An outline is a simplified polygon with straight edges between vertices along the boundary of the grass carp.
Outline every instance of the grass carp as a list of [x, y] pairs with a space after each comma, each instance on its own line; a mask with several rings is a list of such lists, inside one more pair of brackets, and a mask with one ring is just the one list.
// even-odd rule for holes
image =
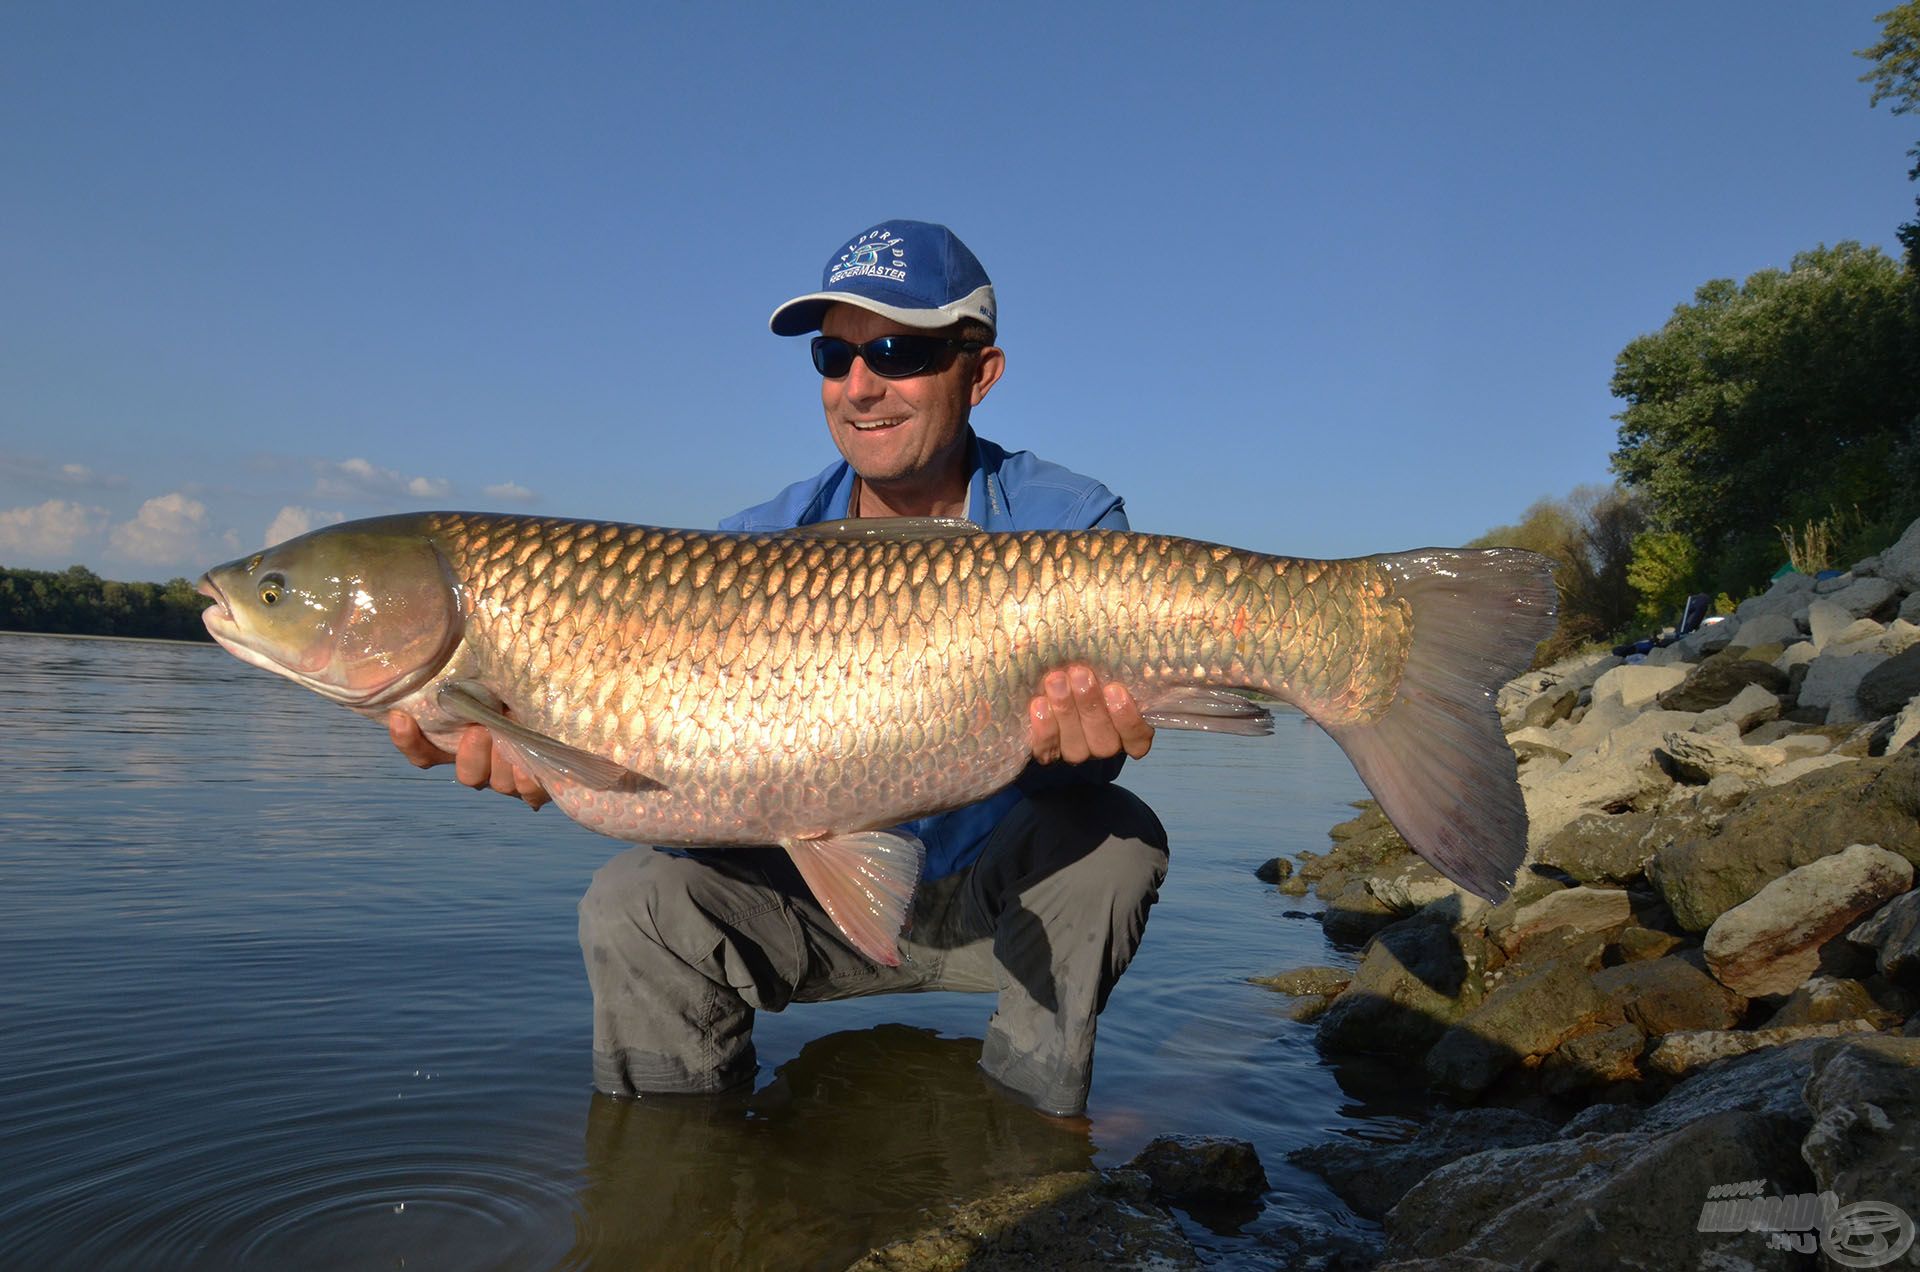
[[575, 821], [622, 840], [671, 845], [782, 844], [832, 919], [865, 955], [888, 965], [922, 864], [922, 845], [887, 827], [989, 796], [1012, 781], [1030, 758], [1026, 707], [1048, 670], [1078, 660], [1129, 689], [1155, 727], [1269, 733], [1272, 717], [1248, 693], [1301, 709], [1338, 741], [1387, 815], [1420, 855], [1472, 892], [1497, 898], [1524, 857], [1526, 814], [1494, 705], [1496, 688], [1524, 669], [1554, 623], [1554, 592], [1545, 558], [1520, 551], [1431, 549], [1329, 562], [1274, 556], [1181, 538], [1110, 531], [984, 532], [965, 522], [925, 519], [844, 521], [774, 535], [714, 533], [526, 516], [421, 512], [330, 526], [210, 570], [201, 580], [207, 630], [231, 653], [373, 718], [405, 710], [444, 745], [467, 723], [487, 724]]

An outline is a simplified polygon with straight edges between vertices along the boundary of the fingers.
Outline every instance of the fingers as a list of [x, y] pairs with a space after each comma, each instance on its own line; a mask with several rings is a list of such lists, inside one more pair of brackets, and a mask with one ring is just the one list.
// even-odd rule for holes
[[1051, 671], [1043, 678], [1042, 693], [1031, 701], [1029, 711], [1030, 737], [1034, 758], [1043, 764], [1057, 760], [1074, 763], [1126, 753], [1138, 759], [1149, 751], [1153, 732], [1125, 687], [1114, 683], [1103, 686], [1091, 667], [1077, 664]]
[[470, 725], [462, 729], [455, 756], [455, 777], [459, 782], [477, 790], [489, 787], [492, 783], [494, 744], [491, 734], [482, 726]]
[[401, 711], [391, 711], [387, 718], [390, 737], [394, 744], [411, 763], [420, 769], [453, 762], [454, 755], [438, 747], [429, 740], [413, 717]]

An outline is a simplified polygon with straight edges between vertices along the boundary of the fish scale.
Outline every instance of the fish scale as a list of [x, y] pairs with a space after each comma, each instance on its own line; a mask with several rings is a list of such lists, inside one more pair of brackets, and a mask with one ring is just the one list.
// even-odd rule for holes
[[[1332, 562], [1279, 556], [1181, 538], [1108, 531], [983, 532], [965, 523], [854, 521], [772, 535], [722, 534], [526, 516], [428, 512], [335, 525], [213, 570], [202, 580], [208, 630], [230, 651], [375, 718], [405, 710], [444, 746], [477, 719], [536, 770], [563, 811], [594, 830], [635, 841], [692, 846], [780, 842], [857, 946], [884, 962], [918, 863], [919, 844], [868, 832], [978, 800], [1011, 783], [1031, 757], [1026, 708], [1048, 670], [1078, 661], [1127, 688], [1156, 726], [1256, 733], [1271, 720], [1242, 694], [1268, 695], [1299, 707], [1337, 739], [1408, 843], [1450, 877], [1485, 896], [1499, 896], [1524, 853], [1526, 816], [1492, 698], [1552, 629], [1554, 592], [1546, 561], [1528, 552], [1433, 548]], [[847, 917], [870, 900], [873, 922]]]

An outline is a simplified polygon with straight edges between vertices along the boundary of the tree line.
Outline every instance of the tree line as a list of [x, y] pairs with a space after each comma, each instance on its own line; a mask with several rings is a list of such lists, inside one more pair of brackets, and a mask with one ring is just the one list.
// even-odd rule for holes
[[[1703, 283], [1657, 330], [1629, 342], [1616, 359], [1610, 390], [1624, 403], [1611, 464], [1616, 484], [1538, 501], [1516, 525], [1499, 527], [1476, 539], [1476, 546], [1511, 545], [1543, 552], [1558, 561], [1562, 627], [1541, 655], [1549, 660], [1589, 643], [1652, 633], [1695, 591], [1714, 595], [1721, 610], [1765, 588], [1784, 564], [1807, 571], [1845, 567], [1893, 542], [1920, 514], [1920, 198], [1914, 220], [1897, 227], [1903, 260], [1850, 240], [1799, 252], [1787, 267]], [[1894, 114], [1920, 113], [1920, 0], [1879, 14], [1883, 39], [1858, 54], [1874, 65], [1861, 79], [1874, 86], [1869, 106], [1888, 102]], [[1908, 177], [1920, 181], [1919, 143], [1909, 153], [1916, 162]]]
[[186, 578], [174, 578], [163, 584], [107, 580], [77, 564], [60, 573], [0, 567], [0, 630], [31, 632], [161, 638], [210, 641], [199, 616], [207, 601]]

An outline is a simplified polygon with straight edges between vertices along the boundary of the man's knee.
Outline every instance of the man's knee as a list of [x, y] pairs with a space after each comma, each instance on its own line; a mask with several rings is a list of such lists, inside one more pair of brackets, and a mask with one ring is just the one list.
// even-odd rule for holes
[[1068, 863], [1099, 851], [1101, 872], [1146, 881], [1155, 888], [1165, 875], [1169, 854], [1166, 830], [1153, 810], [1129, 790], [1110, 784], [1044, 793], [1031, 798], [1023, 805], [1032, 819], [1027, 832], [1051, 844], [1050, 852]]
[[578, 907], [582, 941], [630, 939], [637, 936], [655, 943], [664, 943], [657, 921], [660, 914], [680, 913], [693, 903], [703, 881], [698, 873], [706, 868], [696, 860], [641, 846], [619, 854], [596, 871]]

